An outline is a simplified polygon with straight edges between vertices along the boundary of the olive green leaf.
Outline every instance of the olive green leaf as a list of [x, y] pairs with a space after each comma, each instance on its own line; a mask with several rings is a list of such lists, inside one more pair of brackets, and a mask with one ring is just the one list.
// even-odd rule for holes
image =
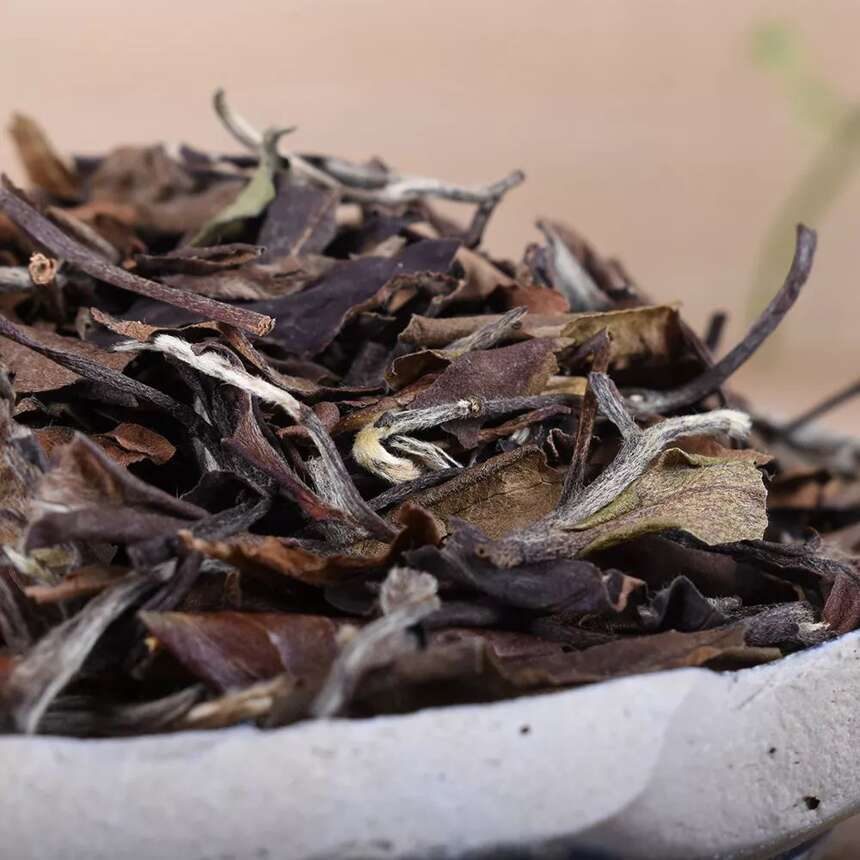
[[248, 183], [235, 199], [224, 209], [202, 227], [189, 244], [197, 246], [214, 244], [223, 242], [238, 232], [244, 222], [250, 219], [260, 217], [277, 194], [275, 176], [280, 165], [280, 158], [277, 152], [277, 145], [280, 138], [294, 129], [290, 128], [270, 128], [264, 134], [260, 154], [260, 162], [255, 172]]
[[765, 504], [766, 492], [760, 472], [749, 459], [726, 457], [717, 458], [687, 453], [677, 448], [671, 448], [658, 457], [648, 471], [601, 510], [575, 526], [573, 530], [584, 532], [583, 555], [645, 534], [675, 529], [690, 533], [709, 545], [762, 538], [767, 524]]

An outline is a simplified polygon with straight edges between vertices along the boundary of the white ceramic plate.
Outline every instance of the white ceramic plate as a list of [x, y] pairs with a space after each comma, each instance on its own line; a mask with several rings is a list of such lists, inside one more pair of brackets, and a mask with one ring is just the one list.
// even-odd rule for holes
[[567, 857], [677, 859], [766, 857], [805, 840], [860, 808], [860, 634], [853, 633], [827, 645], [761, 667], [723, 675], [693, 668], [627, 678], [570, 691], [488, 705], [454, 707], [362, 721], [310, 722], [267, 733], [248, 728], [126, 740], [85, 741], [11, 736], [0, 739], [0, 855], [17, 860], [288, 860], [292, 858]]

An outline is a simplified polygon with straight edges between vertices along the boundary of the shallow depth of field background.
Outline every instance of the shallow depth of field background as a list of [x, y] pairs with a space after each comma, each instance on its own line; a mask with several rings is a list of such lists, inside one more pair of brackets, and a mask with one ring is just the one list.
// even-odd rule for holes
[[[532, 237], [535, 215], [568, 220], [606, 252], [617, 253], [644, 288], [658, 300], [682, 300], [689, 320], [701, 331], [713, 307], [731, 311], [728, 347], [779, 284], [753, 288], [762, 243], [799, 180], [834, 140], [834, 128], [860, 101], [860, 65], [857, 61], [860, 4], [851, 0], [696, 2], [685, 0], [532, 0], [526, 3], [480, 0], [315, 0], [117, 2], [113, 0], [1, 0], [0, 10], [0, 115], [23, 109], [43, 123], [63, 151], [96, 152], [116, 143], [179, 141], [221, 149], [232, 146], [208, 105], [213, 88], [224, 85], [234, 105], [258, 124], [297, 123], [291, 146], [361, 159], [378, 154], [400, 170], [468, 182], [494, 181], [516, 166], [527, 170], [528, 182], [508, 197], [490, 225], [488, 245], [498, 255], [517, 256]], [[808, 217], [820, 233], [819, 256], [811, 282], [774, 344], [739, 374], [735, 384], [768, 409], [789, 416], [857, 377], [860, 354], [860, 181], [853, 176], [854, 160], [860, 167], [860, 141], [839, 150], [837, 180]], [[860, 400], [841, 408], [827, 420], [833, 427], [860, 433]], [[21, 178], [12, 147], [0, 140], [0, 167]]]

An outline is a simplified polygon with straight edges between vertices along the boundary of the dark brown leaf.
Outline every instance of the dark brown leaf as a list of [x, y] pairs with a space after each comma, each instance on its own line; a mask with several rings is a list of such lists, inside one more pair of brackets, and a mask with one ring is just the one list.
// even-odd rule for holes
[[58, 156], [44, 132], [32, 118], [22, 114], [14, 114], [9, 130], [31, 183], [58, 198], [66, 200], [76, 200], [80, 193], [80, 180], [69, 166]]
[[[145, 460], [161, 465], [169, 461], [176, 452], [176, 448], [161, 435], [138, 424], [130, 423], [122, 423], [109, 432], [90, 436], [90, 440], [99, 445], [112, 460], [122, 466], [127, 466]], [[73, 441], [75, 431], [67, 427], [52, 426], [36, 430], [35, 435], [49, 459], [56, 449]]]
[[110, 624], [154, 587], [157, 581], [149, 575], [137, 574], [127, 578], [95, 598], [76, 615], [54, 628], [15, 664], [10, 677], [0, 693], [0, 714], [9, 729], [33, 734], [38, 728], [42, 717], [53, 699], [80, 669], [88, 654]]
[[266, 249], [264, 260], [287, 256], [322, 252], [336, 234], [335, 212], [339, 197], [337, 193], [327, 189], [321, 189], [306, 185], [281, 182], [278, 194], [269, 206], [261, 227], [258, 240]]
[[563, 475], [547, 465], [545, 456], [538, 449], [525, 447], [503, 454], [465, 470], [457, 477], [443, 484], [415, 494], [411, 499], [438, 517], [450, 529], [451, 518], [461, 519], [480, 528], [490, 537], [501, 537], [513, 531], [530, 525], [556, 507], [561, 491]]
[[723, 669], [748, 667], [780, 658], [780, 651], [774, 648], [751, 647], [746, 644], [746, 624], [737, 624], [708, 630], [689, 632], [670, 631], [645, 637], [633, 637], [621, 639], [581, 651], [515, 661], [507, 665], [501, 660], [496, 663], [500, 675], [517, 689], [533, 689], [589, 683], [620, 676], [688, 667], [705, 666]]
[[[414, 409], [421, 409], [457, 401], [479, 398], [486, 400], [537, 394], [543, 390], [551, 376], [557, 369], [551, 340], [538, 339], [497, 349], [469, 352], [454, 361], [431, 386], [417, 395], [410, 405]], [[482, 419], [463, 419], [444, 423], [441, 427], [454, 436], [463, 447], [468, 449], [476, 446]]]
[[294, 678], [318, 676], [326, 671], [337, 654], [336, 635], [343, 623], [320, 615], [222, 612], [215, 613], [144, 612], [139, 615], [152, 636], [194, 675], [216, 690], [225, 691], [238, 688], [285, 673]]
[[148, 230], [177, 235], [196, 230], [220, 211], [236, 196], [239, 177], [233, 175], [197, 191], [195, 179], [186, 168], [168, 155], [163, 146], [157, 145], [148, 147], [118, 147], [101, 160], [87, 181], [92, 201], [103, 205], [122, 206], [133, 209], [137, 225]]
[[0, 188], [0, 209], [33, 238], [52, 253], [97, 279], [111, 284], [116, 287], [185, 309], [206, 319], [213, 319], [233, 325], [258, 335], [267, 334], [271, 329], [274, 322], [270, 318], [252, 311], [230, 306], [192, 293], [184, 292], [142, 278], [108, 263], [92, 252], [69, 237], [41, 215], [29, 204], [10, 189], [8, 179], [3, 179], [7, 187]]
[[[249, 307], [260, 313], [272, 315], [277, 320], [272, 336], [284, 349], [297, 354], [313, 356], [325, 349], [338, 333], [352, 310], [371, 301], [392, 277], [410, 272], [429, 271], [445, 273], [450, 268], [458, 243], [450, 240], [428, 241], [410, 246], [393, 258], [367, 257], [338, 263], [318, 283], [295, 295], [269, 301], [252, 303]], [[309, 319], [314, 319], [314, 325], [307, 325]]]
[[[0, 359], [15, 374], [14, 385], [17, 394], [28, 394], [52, 390], [72, 384], [82, 377], [72, 369], [58, 364], [49, 358], [18, 342], [4, 338], [0, 343]], [[115, 371], [122, 371], [134, 357], [132, 353], [110, 353], [87, 342], [60, 335], [45, 329], [37, 329], [19, 323], [17, 329], [27, 337], [37, 341], [48, 349], [83, 358], [93, 363]]]
[[145, 273], [166, 274], [206, 275], [215, 272], [237, 268], [260, 257], [263, 249], [258, 246], [239, 243], [209, 246], [208, 247], [182, 246], [164, 255], [137, 254], [134, 258], [138, 270]]
[[839, 573], [835, 579], [822, 612], [822, 618], [832, 629], [837, 634], [843, 634], [860, 627], [860, 574], [856, 570], [851, 573]]
[[69, 444], [58, 449], [53, 467], [41, 479], [36, 496], [41, 512], [34, 520], [27, 534], [27, 547], [34, 548], [54, 545], [73, 540], [94, 540], [121, 543], [135, 543], [168, 531], [174, 532], [207, 515], [205, 510], [175, 497], [137, 478], [112, 460], [97, 445], [79, 434]]

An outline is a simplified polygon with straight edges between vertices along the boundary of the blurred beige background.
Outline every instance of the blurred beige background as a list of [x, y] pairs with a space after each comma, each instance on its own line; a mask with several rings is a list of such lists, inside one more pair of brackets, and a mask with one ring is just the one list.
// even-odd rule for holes
[[[23, 109], [43, 123], [63, 151], [98, 151], [114, 143], [173, 140], [222, 149], [231, 145], [208, 106], [212, 88], [223, 84], [237, 107], [258, 123], [297, 122], [296, 146], [361, 159], [378, 153], [400, 169], [467, 182], [492, 181], [516, 166], [527, 170], [528, 182], [509, 196], [492, 223], [488, 241], [495, 252], [515, 256], [532, 236], [534, 216], [548, 214], [569, 221], [607, 251], [618, 253], [643, 286], [660, 300], [683, 299], [690, 319], [701, 331], [711, 308], [735, 310], [730, 338], [740, 333], [760, 246], [787, 193], [823, 144], [822, 132], [800, 118], [782, 86], [753, 63], [749, 42], [755, 27], [774, 19], [803, 37], [812, 71], [847, 101], [860, 100], [860, 2], [850, 0], [696, 2], [689, 0], [532, 0], [528, 2], [367, 0], [348, 2], [156, 0], [133, 4], [111, 0], [0, 0], [0, 115]], [[860, 183], [851, 181], [826, 217], [819, 220], [820, 250], [814, 277], [785, 327], [778, 346], [743, 370], [738, 383], [771, 409], [794, 413], [857, 376], [860, 344], [856, 334], [860, 309]], [[860, 402], [833, 413], [833, 425], [860, 433]], [[8, 140], [0, 141], [0, 166], [18, 172]]]
[[[1, 0], [0, 13], [0, 114], [22, 108], [43, 122], [65, 151], [98, 151], [112, 143], [178, 140], [214, 148], [231, 145], [208, 106], [212, 88], [223, 84], [237, 107], [261, 124], [286, 121], [300, 126], [295, 145], [361, 159], [378, 153], [400, 169], [474, 183], [494, 179], [516, 166], [528, 171], [528, 182], [508, 197], [492, 224], [488, 240], [495, 252], [516, 255], [533, 234], [533, 217], [545, 214], [568, 220], [606, 251], [618, 252], [642, 285], [659, 299], [683, 299], [690, 319], [701, 330], [711, 307], [733, 309], [732, 339], [750, 316], [749, 290], [762, 239], [789, 190], [823, 143], [819, 131], [800, 120], [782, 86], [753, 63], [749, 42], [754, 28], [772, 19], [791, 27], [803, 38], [814, 72], [850, 101], [860, 95], [860, 65], [856, 61], [860, 3], [845, 0], [704, 3], [678, 0], [531, 0], [527, 3], [442, 0], [432, 2], [263, 0], [249, 3], [157, 0], [134, 4], [103, 0]], [[855, 376], [860, 347], [855, 334], [860, 298], [855, 272], [860, 261], [860, 185], [851, 182], [827, 216], [819, 220], [820, 252], [813, 280], [784, 329], [780, 344], [741, 373], [739, 383], [773, 410], [794, 413]], [[857, 402], [832, 415], [832, 423], [850, 431], [859, 421]], [[0, 165], [17, 172], [14, 155], [6, 139], [0, 143]]]

